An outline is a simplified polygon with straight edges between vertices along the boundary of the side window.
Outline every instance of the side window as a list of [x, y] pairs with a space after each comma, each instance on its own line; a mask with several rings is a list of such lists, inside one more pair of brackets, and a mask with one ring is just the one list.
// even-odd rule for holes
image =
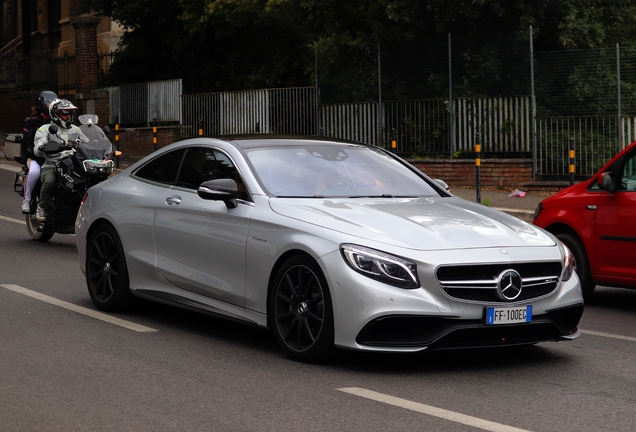
[[205, 181], [223, 178], [235, 179], [239, 191], [238, 198], [243, 199], [247, 199], [247, 195], [245, 188], [238, 172], [229, 158], [222, 152], [207, 148], [189, 148], [186, 153], [178, 175], [176, 186], [192, 189], [196, 189]]
[[189, 148], [186, 154], [180, 169], [176, 186], [192, 189], [197, 189], [201, 183], [215, 178], [216, 164], [215, 153], [213, 149], [199, 148]]
[[162, 155], [156, 159], [152, 160], [143, 166], [134, 173], [135, 176], [143, 179], [171, 186], [174, 184], [186, 149], [179, 149]]
[[217, 170], [214, 178], [229, 178], [234, 180], [237, 184], [238, 189], [238, 193], [237, 198], [244, 200], [248, 200], [248, 195], [243, 181], [237, 170], [234, 166], [231, 161], [224, 153], [215, 150], [215, 154], [217, 161]]
[[631, 154], [628, 159], [626, 159], [624, 164], [621, 182], [619, 189], [623, 190], [632, 191], [636, 191], [636, 154]]

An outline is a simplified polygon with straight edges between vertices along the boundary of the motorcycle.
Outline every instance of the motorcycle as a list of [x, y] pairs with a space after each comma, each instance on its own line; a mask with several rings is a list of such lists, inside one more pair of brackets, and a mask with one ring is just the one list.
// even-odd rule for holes
[[[42, 184], [40, 178], [34, 188], [30, 204], [31, 212], [25, 215], [27, 228], [30, 236], [34, 241], [47, 242], [55, 233], [64, 234], [73, 234], [77, 215], [82, 201], [87, 190], [91, 187], [103, 181], [113, 173], [115, 164], [111, 157], [121, 155], [107, 137], [110, 130], [108, 126], [102, 128], [97, 125], [98, 116], [91, 114], [79, 115], [80, 129], [88, 138], [88, 142], [75, 141], [67, 142], [58, 134], [59, 130], [56, 125], [50, 125], [47, 143], [43, 150], [45, 154], [53, 154], [66, 152], [64, 157], [55, 165], [56, 186], [49, 205], [46, 211], [46, 219], [43, 223], [36, 219], [36, 208], [39, 198]], [[23, 197], [28, 171], [23, 168], [23, 172], [16, 173], [13, 190]]]

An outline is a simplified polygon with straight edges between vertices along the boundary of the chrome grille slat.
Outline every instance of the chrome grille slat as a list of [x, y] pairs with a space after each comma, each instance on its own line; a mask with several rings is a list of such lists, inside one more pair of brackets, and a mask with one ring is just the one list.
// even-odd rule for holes
[[556, 261], [549, 262], [492, 264], [480, 264], [439, 267], [436, 272], [437, 279], [444, 293], [452, 299], [470, 302], [487, 303], [507, 303], [497, 295], [497, 281], [500, 274], [509, 269], [513, 269], [519, 273], [522, 279], [523, 287], [522, 294], [514, 301], [520, 301], [547, 296], [555, 290], [558, 284], [562, 269], [561, 263]]

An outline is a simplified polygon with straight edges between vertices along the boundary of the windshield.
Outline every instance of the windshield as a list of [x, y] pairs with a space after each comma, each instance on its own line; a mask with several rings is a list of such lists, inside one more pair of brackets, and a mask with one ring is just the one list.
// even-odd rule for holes
[[359, 145], [334, 145], [316, 144], [295, 147], [255, 148], [246, 150], [248, 159], [253, 166], [262, 186], [272, 195], [282, 197], [407, 197], [439, 196], [435, 189], [421, 177], [381, 150]]
[[88, 126], [84, 124], [79, 127], [89, 140], [88, 142], [82, 142], [79, 147], [78, 156], [81, 160], [90, 159], [96, 159], [100, 160], [112, 158], [113, 146], [101, 128], [95, 125]]

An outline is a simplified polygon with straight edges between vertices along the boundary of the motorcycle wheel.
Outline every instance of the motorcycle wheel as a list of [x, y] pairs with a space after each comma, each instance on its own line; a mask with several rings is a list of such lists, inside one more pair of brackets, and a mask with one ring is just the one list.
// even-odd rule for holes
[[[42, 242], [46, 242], [50, 240], [54, 234], [54, 232], [52, 228], [44, 223], [37, 221], [36, 216], [34, 211], [31, 213], [25, 215], [27, 230], [31, 238], [36, 241]], [[36, 204], [32, 200], [32, 210]]]
[[133, 304], [133, 297], [129, 287], [129, 280], [126, 261], [122, 245], [116, 230], [110, 224], [102, 224], [96, 228], [90, 236], [87, 246], [85, 275], [90, 296], [96, 306], [101, 310], [111, 312], [120, 312], [129, 309]]

